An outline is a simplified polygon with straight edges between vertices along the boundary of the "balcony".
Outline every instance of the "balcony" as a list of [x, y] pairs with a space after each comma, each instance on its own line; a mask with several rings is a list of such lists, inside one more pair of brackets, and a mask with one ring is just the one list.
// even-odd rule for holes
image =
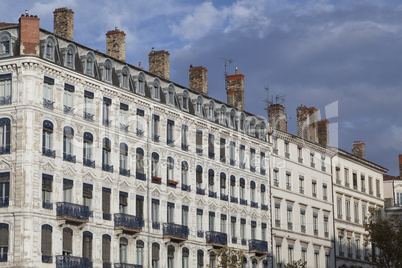
[[102, 163], [102, 170], [105, 171], [112, 173], [113, 173], [113, 165], [110, 165]]
[[51, 256], [42, 255], [42, 263], [53, 263], [53, 257]]
[[112, 120], [107, 119], [103, 119], [103, 121], [102, 122], [105, 127], [110, 127], [112, 122]]
[[185, 144], [184, 145], [182, 142], [181, 147], [183, 151], [188, 151], [189, 149], [189, 145]]
[[346, 182], [345, 183], [345, 187], [349, 187], [350, 185], [350, 183]]
[[84, 112], [83, 116], [86, 121], [88, 121], [93, 122], [94, 120], [94, 114], [89, 113], [85, 112]]
[[160, 136], [158, 135], [154, 135], [153, 134], [152, 139], [154, 142], [159, 142], [160, 138]]
[[204, 232], [199, 230], [197, 232], [197, 237], [203, 238], [204, 236]]
[[279, 181], [278, 180], [274, 180], [274, 186], [279, 187]]
[[204, 189], [197, 187], [196, 189], [196, 193], [200, 195], [205, 195], [205, 189]]
[[191, 192], [191, 185], [183, 184], [182, 184], [182, 188], [180, 188], [184, 191], [186, 191]]
[[234, 159], [230, 159], [230, 165], [233, 166], [235, 165], [236, 161]]
[[45, 210], [46, 209], [52, 210], [53, 208], [53, 203], [44, 201], [42, 202], [42, 206]]
[[78, 223], [78, 224], [88, 222], [90, 215], [91, 217], [91, 212], [89, 208], [89, 207], [82, 205], [65, 202], [58, 202], [57, 205], [57, 219], [63, 219], [69, 221], [69, 222]]
[[130, 177], [130, 170], [125, 169], [123, 168], [119, 168], [119, 173], [120, 175]]
[[74, 112], [75, 108], [64, 105], [64, 112], [65, 114], [74, 115]]
[[167, 145], [173, 147], [174, 145], [174, 143], [175, 141], [171, 139], [167, 139]]
[[290, 158], [290, 154], [289, 153], [285, 153], [285, 158], [289, 159]]
[[0, 105], [6, 105], [11, 104], [12, 101], [11, 96], [6, 96], [4, 97], [0, 97]]
[[238, 203], [238, 198], [233, 196], [230, 196], [230, 202], [233, 203]]
[[203, 153], [203, 149], [199, 148], [196, 148], [196, 154], [198, 155], [202, 155]]
[[42, 147], [42, 155], [49, 157], [55, 158], [56, 156], [56, 151], [54, 150], [49, 149], [44, 147]]
[[341, 185], [341, 180], [337, 179], [336, 182], [336, 184]]
[[301, 231], [302, 233], [306, 233], [306, 226], [305, 225], [301, 225]]
[[268, 205], [261, 204], [261, 210], [268, 211]]
[[299, 156], [298, 161], [299, 163], [303, 163], [303, 158], [300, 158]]
[[120, 263], [115, 263], [114, 266], [114, 268], [143, 268], [143, 266], [141, 265], [136, 264]]
[[219, 246], [220, 245], [226, 245], [227, 243], [227, 234], [225, 233], [217, 232], [213, 231], [210, 231], [206, 232], [206, 243], [215, 245]]
[[278, 154], [278, 149], [274, 148], [273, 151], [274, 154]]
[[290, 184], [286, 184], [286, 188], [287, 190], [291, 190], [291, 185]]
[[240, 198], [240, 205], [244, 205], [247, 206], [247, 200]]
[[316, 228], [314, 231], [314, 235], [317, 236], [318, 236], [318, 230]]
[[288, 222], [287, 226], [288, 224], [288, 230], [293, 230], [293, 223], [292, 222]]
[[268, 245], [267, 241], [258, 240], [254, 239], [250, 239], [252, 240], [249, 240], [249, 249], [250, 253], [254, 253], [257, 255], [264, 255], [268, 253]]
[[281, 226], [280, 221], [280, 220], [275, 220], [275, 227], [280, 228], [280, 224]]
[[136, 128], [136, 135], [140, 137], [143, 137], [144, 135], [144, 131], [140, 129]]
[[208, 155], [210, 159], [214, 159], [215, 157], [215, 153], [209, 152]]
[[76, 163], [76, 157], [77, 156], [73, 155], [67, 153], [63, 153], [63, 160], [68, 162], [75, 163]]
[[43, 105], [45, 108], [53, 110], [54, 108], [54, 102], [50, 100], [44, 99], [43, 100]]
[[241, 240], [241, 244], [243, 245], [247, 245], [247, 240], [243, 238]]
[[117, 213], [119, 214], [114, 214], [114, 221], [115, 229], [120, 229], [128, 233], [137, 233], [142, 231], [143, 223], [143, 219], [136, 216], [131, 215], [122, 213]]
[[240, 163], [239, 166], [240, 169], [245, 169], [245, 163]]
[[136, 179], [142, 180], [145, 181], [146, 179], [146, 175], [142, 173], [138, 172], [136, 172]]
[[324, 234], [325, 238], [329, 238], [329, 232], [324, 232]]
[[255, 172], [256, 171], [256, 167], [254, 166], [250, 166], [250, 170], [251, 172]]
[[232, 242], [233, 244], [237, 244], [237, 237], [232, 237]]
[[353, 189], [356, 190], [358, 189], [357, 185], [353, 185]]
[[155, 229], [160, 229], [160, 223], [158, 222], [152, 221], [152, 228]]
[[10, 145], [7, 145], [0, 147], [0, 155], [5, 154], [10, 154]]
[[0, 207], [8, 207], [9, 205], [9, 197], [2, 197], [4, 198], [0, 198]]
[[92, 159], [83, 158], [83, 165], [89, 167], [95, 168], [95, 161], [90, 160]]
[[251, 207], [256, 208], [258, 208], [258, 202], [255, 202], [251, 201]]
[[174, 188], [176, 188], [176, 187], [179, 182], [174, 180], [167, 180], [167, 186]]
[[103, 219], [105, 220], [109, 220], [110, 222], [111, 218], [111, 214], [109, 213], [103, 213]]
[[151, 182], [157, 184], [161, 184], [161, 178], [156, 176], [152, 176]]
[[261, 167], [260, 172], [261, 175], [266, 175], [266, 169], [262, 169]]
[[299, 193], [302, 194], [304, 194], [304, 188], [299, 187], [301, 188], [299, 188]]
[[74, 267], [87, 268], [91, 268], [92, 266], [92, 262], [91, 262], [86, 258], [78, 257], [67, 255], [59, 255], [57, 256], [56, 257], [56, 268], [69, 268]]
[[227, 195], [221, 193], [220, 195], [220, 199], [224, 201], [228, 201], [228, 195]]
[[119, 126], [120, 124], [120, 130], [124, 132], [128, 132], [129, 130], [128, 131], [129, 126], [125, 124], [120, 123]]
[[209, 190], [208, 192], [208, 196], [212, 198], [217, 198], [217, 193], [213, 191]]
[[188, 239], [189, 231], [188, 227], [183, 225], [176, 224], [170, 223], [164, 223], [163, 226], [163, 235], [165, 238], [169, 238], [173, 241], [177, 241], [178, 242], [183, 241]]

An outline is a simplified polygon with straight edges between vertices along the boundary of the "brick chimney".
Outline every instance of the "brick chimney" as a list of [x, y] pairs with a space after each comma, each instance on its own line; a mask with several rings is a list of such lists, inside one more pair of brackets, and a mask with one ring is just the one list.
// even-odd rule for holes
[[244, 105], [244, 75], [240, 74], [238, 74], [238, 70], [236, 66], [236, 68], [235, 75], [229, 75], [226, 77], [227, 87], [227, 103], [242, 110], [244, 110], [245, 106]]
[[329, 122], [326, 118], [325, 120], [322, 120], [318, 121], [318, 140], [319, 144], [326, 147], [329, 146]]
[[364, 143], [361, 141], [355, 141], [353, 144], [352, 154], [363, 159], [365, 159], [365, 143]]
[[20, 31], [19, 29], [20, 51], [20, 55], [33, 55], [40, 56], [39, 35], [39, 23], [40, 19], [36, 16], [30, 15], [27, 10], [26, 13], [21, 15], [19, 21], [19, 25]]
[[189, 73], [189, 87], [192, 89], [197, 90], [195, 91], [205, 94], [206, 96], [208, 92], [207, 85], [207, 70], [206, 68], [201, 66], [195, 67], [194, 68], [191, 64], [190, 66]]
[[152, 50], [149, 54], [149, 70], [150, 72], [167, 79], [170, 80], [170, 55], [168, 51], [163, 50], [159, 51], [155, 51], [153, 47]]
[[64, 8], [59, 8], [55, 9], [54, 14], [54, 33], [69, 39], [73, 41], [74, 23], [74, 12], [70, 9], [63, 7]]
[[402, 177], [402, 154], [399, 154], [399, 175], [401, 179]]
[[112, 57], [116, 58], [120, 60], [125, 61], [125, 51], [126, 47], [125, 40], [126, 33], [125, 35], [124, 31], [120, 31], [116, 26], [114, 30], [108, 31], [106, 34], [106, 54]]
[[309, 108], [305, 106], [302, 105], [297, 108], [297, 135], [302, 138], [310, 141], [318, 143], [319, 142], [318, 137], [317, 114], [318, 110], [314, 107]]
[[283, 105], [279, 104], [273, 104], [268, 107], [269, 124], [274, 128], [285, 132], [287, 131], [287, 124], [286, 120], [285, 109]]

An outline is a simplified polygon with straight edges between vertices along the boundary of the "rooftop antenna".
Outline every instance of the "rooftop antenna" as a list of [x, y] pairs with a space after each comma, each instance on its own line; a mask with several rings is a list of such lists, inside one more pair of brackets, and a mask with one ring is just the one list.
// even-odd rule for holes
[[227, 65], [228, 63], [232, 63], [232, 60], [231, 59], [219, 58], [224, 61], [225, 73], [225, 89], [227, 92]]

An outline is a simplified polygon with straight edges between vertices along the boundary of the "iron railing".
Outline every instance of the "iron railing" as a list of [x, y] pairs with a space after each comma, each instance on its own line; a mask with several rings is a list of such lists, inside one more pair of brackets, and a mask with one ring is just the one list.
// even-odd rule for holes
[[83, 165], [89, 167], [95, 168], [95, 161], [90, 160], [92, 159], [83, 158]]
[[84, 112], [83, 116], [85, 120], [92, 122], [94, 121], [94, 114], [88, 113], [89, 112]]
[[73, 155], [63, 152], [63, 160], [68, 162], [75, 163], [76, 163], [76, 157], [77, 156]]
[[261, 252], [268, 253], [268, 245], [267, 241], [264, 241], [255, 239], [251, 239], [250, 241], [249, 239], [249, 250], [252, 251], [257, 251]]
[[42, 155], [54, 158], [56, 157], [56, 151], [54, 150], [49, 149], [44, 147], [42, 147]]
[[11, 149], [10, 145], [5, 145], [1, 147], [0, 148], [0, 154], [10, 154]]
[[44, 99], [43, 100], [43, 106], [48, 109], [54, 109], [54, 102], [50, 100]]
[[105, 171], [113, 173], [113, 165], [109, 165], [104, 163], [102, 163], [102, 170]]
[[183, 184], [182, 185], [182, 190], [185, 191], [191, 192], [191, 185]]
[[228, 234], [214, 231], [207, 231], [206, 234], [206, 243], [210, 243], [226, 245], [227, 243], [227, 235]]
[[56, 256], [56, 268], [91, 268], [92, 266], [92, 262], [91, 262], [86, 258], [78, 257], [67, 255], [60, 255]]
[[171, 223], [164, 223], [163, 226], [163, 235], [166, 236], [171, 236], [180, 238], [185, 239], [187, 239], [189, 234], [189, 230], [187, 226]]
[[57, 212], [56, 212], [58, 217], [67, 217], [74, 218], [80, 220], [88, 220], [91, 214], [89, 207], [82, 205], [72, 203], [64, 202], [58, 202], [57, 205]]
[[123, 176], [127, 176], [130, 177], [130, 171], [129, 169], [119, 168], [119, 174]]
[[118, 214], [114, 214], [114, 223], [115, 227], [123, 227], [138, 230], [142, 230], [142, 228], [144, 224], [143, 219], [139, 217], [127, 214], [121, 213], [116, 213]]

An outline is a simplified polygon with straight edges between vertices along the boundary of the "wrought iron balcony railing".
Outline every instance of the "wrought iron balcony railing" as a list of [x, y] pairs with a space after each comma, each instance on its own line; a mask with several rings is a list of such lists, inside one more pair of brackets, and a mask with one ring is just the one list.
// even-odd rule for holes
[[0, 207], [8, 207], [9, 205], [9, 197], [4, 197], [0, 198]]
[[205, 195], [205, 189], [204, 189], [197, 187], [196, 189], [196, 193], [201, 195]]
[[167, 145], [173, 147], [174, 145], [174, 143], [175, 141], [171, 139], [167, 139]]
[[345, 182], [345, 187], [349, 187], [350, 185], [350, 183], [349, 182]]
[[164, 223], [163, 226], [163, 235], [171, 237], [185, 240], [187, 239], [189, 234], [189, 230], [187, 226], [171, 223]]
[[306, 226], [305, 225], [301, 225], [301, 231], [302, 233], [306, 233]]
[[274, 148], [273, 151], [274, 154], [278, 154], [278, 149]]
[[299, 193], [304, 194], [304, 188], [300, 187], [299, 188]]
[[88, 121], [93, 122], [94, 120], [94, 114], [88, 113], [89, 112], [84, 112], [83, 116], [86, 121]]
[[278, 180], [274, 180], [274, 186], [279, 187], [279, 181]]
[[200, 238], [204, 237], [204, 231], [202, 231], [198, 230], [197, 233], [197, 237], [201, 237]]
[[91, 216], [91, 212], [89, 208], [89, 207], [82, 205], [72, 203], [64, 202], [58, 202], [57, 205], [57, 209], [56, 214], [57, 212], [57, 217], [61, 217], [75, 220], [80, 221], [88, 221], [89, 217]]
[[128, 132], [129, 130], [128, 131], [129, 126], [125, 124], [120, 123], [120, 130], [124, 132]]
[[356, 190], [358, 189], [358, 186], [357, 185], [353, 185], [353, 189]]
[[260, 174], [262, 175], [266, 175], [266, 169], [260, 169]]
[[76, 163], [76, 157], [77, 156], [73, 155], [67, 153], [63, 153], [63, 160], [68, 162], [75, 163]]
[[182, 143], [181, 146], [182, 150], [187, 151], [189, 150], [189, 145], [185, 144]]
[[191, 185], [183, 184], [182, 184], [182, 188], [180, 188], [184, 191], [186, 191], [191, 192]]
[[160, 140], [160, 136], [158, 135], [154, 135], [153, 134], [152, 139], [154, 142], [159, 142]]
[[74, 115], [74, 112], [75, 108], [64, 105], [64, 112], [65, 114]]
[[247, 240], [243, 238], [241, 240], [241, 244], [244, 245], [246, 245], [247, 244]]
[[176, 188], [176, 187], [178, 183], [178, 181], [173, 180], [169, 180], [168, 178], [167, 182], [167, 186], [174, 188]]
[[228, 234], [214, 231], [207, 231], [206, 234], [206, 243], [218, 244], [225, 245], [227, 244], [227, 235]]
[[112, 123], [112, 120], [106, 119], [104, 118], [102, 121], [103, 125], [107, 127], [110, 127]]
[[311, 165], [312, 168], [315, 168], [315, 163], [312, 162]]
[[261, 210], [268, 211], [268, 205], [261, 204]]
[[314, 235], [317, 236], [318, 236], [318, 230], [316, 228], [314, 231]]
[[57, 256], [56, 257], [56, 268], [69, 268], [74, 267], [87, 268], [91, 268], [92, 266], [92, 262], [90, 262], [87, 258], [77, 257], [69, 255], [59, 255]]
[[241, 169], [245, 169], [245, 163], [243, 162], [242, 161], [239, 165], [240, 170]]
[[43, 100], [43, 106], [48, 109], [54, 109], [54, 102], [50, 100], [44, 99]]
[[251, 172], [255, 172], [256, 171], [256, 167], [254, 166], [250, 166], [250, 170]]
[[7, 105], [12, 103], [12, 101], [11, 96], [6, 96], [4, 97], [0, 97], [0, 105]]
[[140, 137], [144, 136], [144, 131], [140, 129], [136, 128], [136, 135]]
[[196, 148], [196, 154], [201, 155], [203, 154], [203, 149], [199, 148]]
[[292, 222], [288, 222], [287, 226], [288, 224], [288, 230], [293, 230], [293, 223]]
[[42, 147], [42, 155], [49, 157], [55, 158], [56, 156], [56, 151], [54, 150], [49, 149], [44, 147]]
[[237, 237], [232, 237], [232, 242], [233, 244], [237, 244]]
[[92, 159], [83, 158], [83, 165], [89, 167], [95, 168], [95, 161], [90, 160]]
[[217, 193], [213, 191], [209, 190], [208, 195], [208, 196], [213, 198], [217, 198]]
[[275, 227], [280, 228], [281, 222], [280, 224], [280, 220], [275, 220]]
[[255, 202], [251, 201], [251, 207], [256, 208], [258, 208], [258, 202]]
[[104, 163], [102, 163], [102, 170], [105, 171], [113, 173], [113, 165], [109, 165]]
[[4, 145], [0, 147], [0, 155], [5, 154], [10, 154], [11, 149], [10, 145]]
[[121, 213], [117, 213], [119, 214], [114, 214], [114, 223], [115, 227], [116, 227], [133, 231], [141, 231], [144, 223], [142, 218], [135, 216], [127, 214]]
[[143, 268], [143, 266], [141, 265], [136, 264], [120, 263], [115, 263], [114, 266], [114, 268]]
[[336, 182], [336, 184], [340, 185], [341, 184], [341, 180], [337, 179]]
[[233, 196], [230, 196], [230, 202], [233, 203], [238, 203], [238, 198]]
[[130, 170], [126, 169], [120, 167], [119, 170], [119, 174], [123, 176], [127, 176], [130, 177]]
[[111, 220], [111, 214], [109, 213], [103, 213], [103, 219], [106, 220]]
[[42, 263], [53, 263], [53, 258], [52, 256], [42, 255]]
[[142, 173], [138, 172], [136, 172], [136, 178], [144, 181], [146, 180], [146, 175]]
[[152, 176], [151, 182], [157, 184], [161, 184], [161, 178], [160, 177]]
[[236, 161], [234, 159], [230, 159], [230, 165], [233, 166], [235, 165]]
[[298, 161], [299, 163], [303, 163], [303, 158], [298, 157]]
[[53, 208], [53, 204], [52, 202], [48, 202], [44, 201], [42, 202], [42, 206], [45, 210], [46, 209], [52, 210]]
[[286, 185], [286, 189], [289, 190], [291, 190], [291, 184], [287, 183]]
[[251, 239], [250, 241], [249, 239], [249, 249], [250, 251], [254, 251], [264, 253], [268, 253], [268, 245], [267, 241], [264, 241], [255, 239]]
[[152, 221], [152, 228], [155, 229], [160, 229], [160, 223], [158, 222]]
[[289, 153], [285, 153], [285, 158], [289, 159], [290, 158], [290, 154]]
[[228, 201], [228, 195], [226, 195], [222, 193], [220, 195], [220, 199], [224, 201]]
[[329, 232], [324, 232], [325, 239], [326, 238], [330, 237], [329, 236]]
[[209, 152], [208, 155], [210, 159], [214, 159], [215, 157], [215, 153]]
[[240, 205], [244, 205], [247, 206], [247, 200], [240, 198]]

